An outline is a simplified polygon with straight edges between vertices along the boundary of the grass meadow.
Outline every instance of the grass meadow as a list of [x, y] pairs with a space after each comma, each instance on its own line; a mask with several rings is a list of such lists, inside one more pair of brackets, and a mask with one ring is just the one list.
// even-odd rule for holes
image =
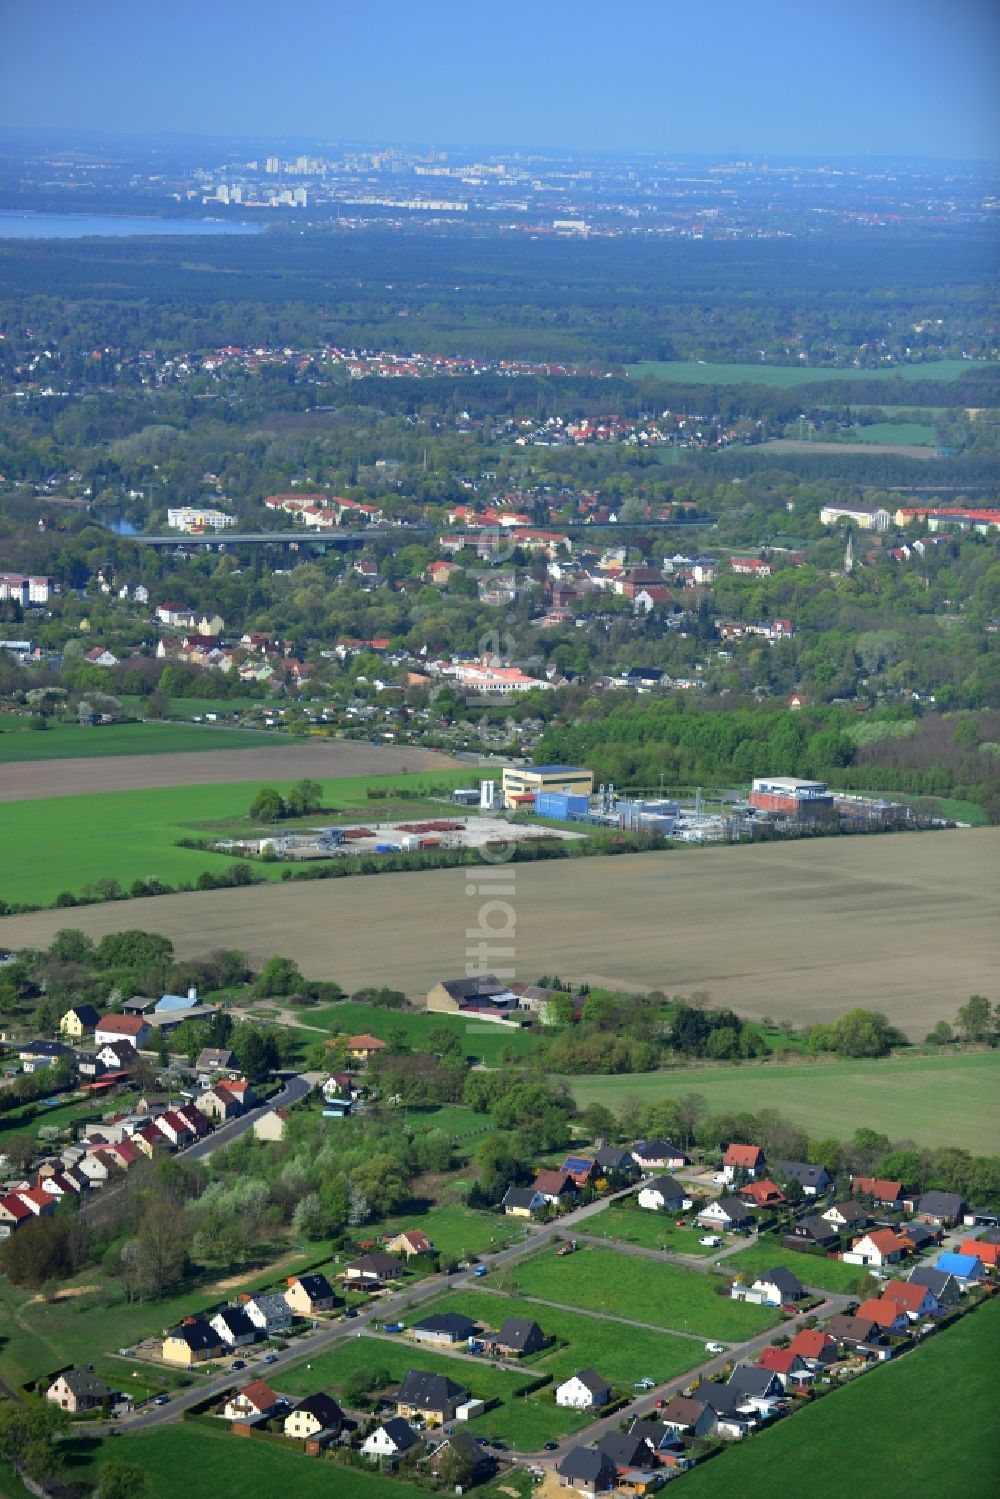
[[848, 441], [857, 444], [878, 446], [883, 445], [899, 445], [937, 447], [937, 439], [935, 429], [932, 425], [910, 422], [894, 422], [890, 421], [855, 427], [851, 430]]
[[992, 362], [954, 359], [927, 363], [869, 369], [816, 367], [807, 365], [743, 364], [719, 364], [678, 361], [643, 361], [625, 367], [633, 379], [652, 377], [661, 381], [697, 385], [754, 384], [784, 389], [830, 381], [861, 381], [897, 379], [905, 383], [929, 379], [952, 380], [971, 373], [996, 367]]
[[734, 1444], [721, 1456], [685, 1477], [684, 1494], [692, 1499], [768, 1499], [818, 1487], [823, 1494], [849, 1493], [853, 1499], [908, 1499], [915, 1493], [982, 1499], [996, 1492], [996, 1476], [1000, 1466], [1000, 1429], [995, 1420], [997, 1349], [1000, 1344], [1000, 1306], [995, 1299], [902, 1358], [884, 1365], [747, 1442]]
[[[532, 1032], [490, 1022], [445, 1013], [386, 1010], [345, 1001], [322, 1009], [302, 1011], [302, 1027], [317, 1027], [343, 1033], [368, 1033], [383, 1039], [400, 1030], [411, 1045], [421, 1046], [429, 1030], [438, 1026], [451, 1030], [460, 1037], [468, 1053], [489, 1066], [499, 1065], [506, 1051], [521, 1056], [527, 1055], [536, 1044]], [[466, 1111], [462, 1133], [470, 1133], [488, 1125], [487, 1117]], [[303, 1041], [313, 1042], [320, 1038], [304, 1028], [301, 1033]], [[458, 1115], [448, 1116], [458, 1135]], [[420, 1116], [433, 1126], [434, 1116]]]
[[0, 714], [0, 764], [58, 759], [93, 758], [214, 750], [221, 751], [252, 747], [259, 748], [269, 741], [259, 732], [234, 728], [195, 725], [190, 723], [152, 721], [89, 727], [58, 722], [42, 732], [29, 729], [27, 719], [11, 714]]
[[766, 1237], [740, 1253], [728, 1257], [721, 1263], [728, 1275], [742, 1274], [745, 1282], [750, 1283], [762, 1272], [780, 1266], [790, 1269], [804, 1285], [838, 1293], [852, 1293], [861, 1285], [867, 1283], [875, 1295], [878, 1286], [867, 1274], [863, 1267], [785, 1248], [777, 1236]]
[[[62, 890], [79, 893], [84, 886], [105, 878], [116, 878], [123, 887], [152, 876], [169, 885], [194, 881], [205, 870], [221, 874], [233, 860], [222, 854], [177, 847], [177, 839], [222, 836], [241, 824], [249, 837], [254, 830], [246, 814], [256, 789], [254, 781], [230, 784], [179, 786], [36, 799], [4, 805], [2, 813], [7, 840], [20, 849], [19, 859], [0, 872], [0, 900], [51, 905]], [[420, 777], [365, 776], [323, 781], [325, 813], [311, 820], [318, 824], [344, 810], [364, 805], [369, 788], [404, 792], [409, 800], [419, 794]], [[166, 732], [190, 733], [207, 741], [230, 732], [168, 724]], [[443, 770], [434, 777], [438, 784], [458, 785], [469, 773]], [[255, 870], [269, 879], [279, 880], [283, 864], [255, 864]], [[280, 792], [289, 790], [293, 781], [270, 781]], [[371, 802], [368, 818], [378, 819], [380, 802]], [[241, 740], [260, 745], [260, 736], [244, 734]], [[226, 771], [220, 759], [220, 776]]]
[[599, 1101], [613, 1110], [633, 1096], [649, 1103], [694, 1091], [704, 1096], [709, 1113], [776, 1108], [795, 1122], [808, 1126], [810, 1135], [842, 1138], [861, 1125], [882, 1131], [894, 1139], [911, 1138], [924, 1146], [958, 1145], [980, 1154], [1000, 1133], [1000, 1052], [949, 1053], [937, 1055], [897, 1056], [888, 1059], [728, 1066], [695, 1066], [649, 1074], [580, 1077], [567, 1079], [579, 1106]]
[[556, 1346], [532, 1358], [524, 1367], [534, 1375], [551, 1372], [557, 1384], [581, 1367], [592, 1367], [613, 1383], [627, 1389], [638, 1379], [651, 1378], [659, 1385], [683, 1373], [703, 1359], [703, 1351], [694, 1340], [652, 1330], [630, 1328], [624, 1338], [620, 1324], [581, 1312], [544, 1306], [505, 1295], [476, 1290], [449, 1294], [421, 1309], [421, 1316], [445, 1311], [456, 1312], [474, 1319], [483, 1327], [498, 1330], [505, 1317], [517, 1317], [536, 1321], [546, 1335], [556, 1339]]
[[[708, 1339], [741, 1341], [776, 1324], [781, 1319], [773, 1310], [737, 1302], [716, 1294], [716, 1287], [724, 1283], [716, 1276], [611, 1250], [587, 1246], [564, 1259], [548, 1252], [517, 1264], [502, 1275], [505, 1285], [508, 1277], [515, 1292], [639, 1322]], [[623, 1337], [632, 1335], [622, 1328]]]
[[626, 1199], [626, 1205], [613, 1204], [604, 1211], [586, 1221], [585, 1230], [588, 1235], [598, 1236], [650, 1249], [663, 1249], [675, 1254], [707, 1256], [714, 1252], [711, 1247], [701, 1245], [699, 1241], [706, 1231], [695, 1227], [678, 1228], [672, 1215], [634, 1206], [634, 1199]]

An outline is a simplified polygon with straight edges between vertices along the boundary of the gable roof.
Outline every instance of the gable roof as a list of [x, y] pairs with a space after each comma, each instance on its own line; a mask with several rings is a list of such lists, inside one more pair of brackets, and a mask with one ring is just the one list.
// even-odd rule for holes
[[870, 1196], [881, 1202], [887, 1203], [896, 1201], [903, 1196], [904, 1185], [902, 1181], [859, 1176], [852, 1179], [852, 1192]]
[[977, 1255], [969, 1255], [950, 1252], [944, 1252], [938, 1256], [935, 1267], [953, 1275], [959, 1279], [977, 1278], [982, 1269], [982, 1264]]
[[[717, 1198], [708, 1207], [719, 1207], [732, 1222], [746, 1222], [752, 1219], [751, 1211], [739, 1197], [729, 1195]], [[708, 1208], [702, 1208], [702, 1213], [706, 1212]]]
[[950, 1272], [921, 1265], [913, 1268], [910, 1273], [908, 1279], [909, 1283], [917, 1285], [929, 1290], [938, 1298], [947, 1292], [950, 1283], [957, 1289], [957, 1284]]
[[264, 1411], [272, 1409], [277, 1403], [277, 1396], [265, 1380], [259, 1379], [248, 1384], [238, 1391], [237, 1395], [246, 1398], [257, 1410]]
[[578, 1446], [570, 1449], [557, 1465], [557, 1471], [561, 1477], [574, 1481], [603, 1486], [613, 1484], [616, 1477], [616, 1464], [601, 1450]]
[[780, 1375], [786, 1375], [795, 1371], [795, 1366], [802, 1363], [802, 1357], [790, 1347], [782, 1349], [772, 1345], [764, 1349], [758, 1358], [757, 1363], [760, 1368]]
[[773, 1160], [770, 1165], [777, 1173], [797, 1182], [804, 1188], [808, 1186], [820, 1190], [829, 1183], [830, 1177], [825, 1167], [805, 1162], [780, 1160]]
[[837, 1314], [830, 1319], [826, 1326], [827, 1333], [839, 1342], [866, 1343], [875, 1340], [878, 1334], [878, 1326], [872, 1319], [857, 1315]]
[[835, 1349], [836, 1345], [835, 1339], [824, 1332], [814, 1329], [803, 1328], [795, 1335], [790, 1344], [790, 1348], [804, 1358], [820, 1358], [826, 1349]]
[[497, 1335], [498, 1341], [508, 1347], [518, 1350], [522, 1350], [535, 1335], [544, 1336], [538, 1323], [529, 1319], [509, 1317], [504, 1319]]
[[509, 1207], [530, 1208], [534, 1205], [539, 1194], [535, 1187], [530, 1188], [512, 1187], [507, 1190], [502, 1202], [502, 1207]]
[[444, 1411], [450, 1403], [468, 1398], [469, 1391], [446, 1376], [427, 1371], [409, 1369], [400, 1384], [396, 1394], [397, 1403], [411, 1405], [418, 1409]]
[[84, 1398], [103, 1399], [111, 1390], [102, 1379], [98, 1377], [92, 1369], [77, 1369], [73, 1368], [64, 1372], [61, 1376], [69, 1389], [78, 1398]]
[[728, 1167], [747, 1169], [755, 1169], [763, 1160], [764, 1153], [759, 1146], [733, 1142], [728, 1147], [725, 1155], [723, 1164]]
[[333, 1397], [324, 1392], [316, 1392], [299, 1401], [293, 1408], [293, 1412], [305, 1412], [314, 1416], [324, 1428], [339, 1425], [343, 1420], [343, 1412]]
[[649, 1452], [646, 1442], [640, 1437], [631, 1434], [611, 1432], [603, 1436], [598, 1443], [598, 1451], [602, 1453], [618, 1468], [640, 1467], [649, 1462]]
[[766, 1397], [772, 1390], [774, 1378], [773, 1371], [753, 1365], [738, 1363], [733, 1370], [726, 1387], [745, 1396]]
[[206, 1319], [200, 1317], [187, 1319], [168, 1333], [168, 1337], [185, 1342], [192, 1351], [202, 1351], [220, 1346], [220, 1336], [210, 1325]]
[[457, 1339], [467, 1338], [475, 1333], [478, 1324], [473, 1320], [461, 1314], [453, 1312], [446, 1312], [429, 1316], [413, 1324], [413, 1331], [436, 1332], [444, 1333]]
[[910, 1312], [918, 1311], [923, 1301], [928, 1294], [934, 1295], [927, 1286], [918, 1282], [911, 1282], [889, 1281], [883, 1288], [882, 1295], [884, 1299], [892, 1302]]
[[95, 1029], [129, 1038], [136, 1037], [144, 1030], [148, 1030], [148, 1023], [142, 1016], [111, 1013], [101, 1017]]
[[866, 1319], [881, 1327], [889, 1327], [903, 1314], [898, 1306], [880, 1297], [867, 1299], [858, 1308], [857, 1315], [859, 1319]]
[[292, 1277], [290, 1281], [292, 1285], [297, 1284], [304, 1290], [311, 1300], [319, 1300], [333, 1298], [333, 1289], [324, 1274], [314, 1273]]
[[574, 1378], [584, 1385], [592, 1395], [596, 1395], [609, 1392], [612, 1388], [611, 1384], [590, 1367], [579, 1370], [562, 1383], [567, 1384]]
[[662, 1421], [681, 1426], [693, 1425], [701, 1418], [706, 1406], [706, 1401], [702, 1398], [694, 1398], [679, 1396], [674, 1396], [660, 1413]]
[[572, 1178], [567, 1172], [559, 1170], [542, 1170], [537, 1173], [532, 1186], [533, 1191], [542, 1193], [548, 1196], [561, 1196], [575, 1188]]
[[254, 1325], [245, 1310], [242, 1306], [228, 1306], [221, 1309], [213, 1320], [220, 1320], [234, 1336], [252, 1336], [255, 1332]]
[[955, 1217], [959, 1217], [965, 1202], [960, 1194], [933, 1190], [924, 1194], [919, 1200], [917, 1207], [917, 1213]]
[[803, 1286], [798, 1277], [789, 1269], [783, 1266], [777, 1266], [757, 1274], [754, 1284], [766, 1283], [775, 1285], [784, 1296], [800, 1296], [803, 1292]]
[[686, 1188], [670, 1175], [663, 1175], [648, 1180], [642, 1184], [641, 1191], [650, 1191], [659, 1192], [663, 1197], [665, 1201], [669, 1201], [686, 1198], [687, 1194]]
[[383, 1422], [379, 1429], [386, 1433], [390, 1438], [397, 1450], [402, 1451], [407, 1450], [420, 1440], [417, 1433], [403, 1417], [395, 1416]]

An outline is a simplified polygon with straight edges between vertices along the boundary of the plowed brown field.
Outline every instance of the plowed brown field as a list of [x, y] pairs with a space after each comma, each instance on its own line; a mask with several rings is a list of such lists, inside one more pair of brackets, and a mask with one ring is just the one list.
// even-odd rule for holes
[[403, 773], [427, 773], [435, 770], [459, 768], [461, 763], [437, 752], [404, 747], [376, 746], [366, 742], [331, 740], [307, 742], [289, 740], [248, 748], [210, 751], [8, 763], [0, 774], [0, 802], [111, 791], [236, 782], [292, 780], [308, 777], [323, 779]]
[[[767, 1014], [800, 1023], [830, 1019], [856, 1005], [881, 1010], [910, 1035], [919, 1038], [940, 1018], [951, 1019], [971, 992], [1000, 996], [995, 889], [1000, 830], [979, 830], [815, 840], [753, 847], [717, 848], [506, 867], [513, 878], [515, 977], [530, 982], [545, 974], [671, 993], [701, 991], [747, 1015]], [[295, 959], [308, 976], [337, 979], [346, 989], [387, 984], [418, 998], [438, 979], [463, 975], [485, 896], [465, 893], [478, 868], [285, 884], [147, 899], [0, 919], [0, 946], [44, 945], [60, 927], [76, 926], [96, 936], [134, 926], [170, 935], [181, 957], [229, 946], [244, 949], [258, 961], [277, 951]], [[509, 968], [508, 959], [487, 952], [487, 967]]]

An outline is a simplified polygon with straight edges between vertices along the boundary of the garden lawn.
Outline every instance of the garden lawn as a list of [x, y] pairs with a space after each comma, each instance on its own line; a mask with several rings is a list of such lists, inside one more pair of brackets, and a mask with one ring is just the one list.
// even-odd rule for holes
[[[398, 1029], [414, 1049], [423, 1049], [429, 1031], [438, 1026], [451, 1030], [461, 1039], [469, 1055], [491, 1067], [499, 1065], [507, 1049], [520, 1057], [534, 1049], [535, 1037], [529, 1031], [451, 1014], [383, 1009], [346, 1001], [320, 1009], [302, 1009], [302, 1026], [317, 1027], [348, 1034], [368, 1033], [384, 1039]], [[485, 1125], [488, 1117], [471, 1115]], [[316, 1041], [317, 1036], [311, 1035], [309, 1040]]]
[[[393, 1386], [412, 1368], [446, 1375], [469, 1389], [475, 1398], [508, 1400], [534, 1377], [531, 1373], [513, 1373], [484, 1360], [453, 1357], [446, 1353], [415, 1344], [405, 1336], [362, 1336], [343, 1340], [326, 1352], [310, 1354], [304, 1361], [280, 1373], [281, 1392], [303, 1396], [319, 1388], [330, 1388], [339, 1394], [348, 1378], [361, 1368], [388, 1370]], [[422, 1305], [413, 1315], [413, 1320], [421, 1320], [427, 1313]]]
[[248, 730], [152, 721], [91, 727], [57, 722], [45, 731], [29, 730], [27, 719], [8, 714], [0, 714], [0, 764], [22, 761], [108, 757], [261, 747], [267, 742], [261, 733]]
[[[221, 875], [237, 859], [221, 854], [176, 846], [181, 837], [206, 838], [214, 836], [216, 823], [246, 818], [245, 830], [251, 832], [247, 811], [255, 793], [254, 783], [180, 786], [35, 799], [3, 805], [5, 836], [21, 850], [16, 867], [9, 865], [0, 873], [0, 900], [49, 906], [64, 889], [78, 895], [83, 887], [105, 878], [117, 879], [124, 888], [152, 876], [171, 886], [195, 882], [203, 870]], [[370, 787], [384, 786], [419, 795], [414, 778], [388, 777], [349, 777], [323, 782], [323, 807], [335, 817], [337, 809], [356, 806]], [[172, 724], [166, 731], [188, 733], [211, 741], [229, 732]], [[254, 863], [255, 874], [273, 880], [281, 879], [282, 863]], [[441, 771], [438, 781], [457, 785], [468, 773]], [[295, 782], [271, 782], [280, 792], [287, 792]], [[259, 736], [243, 736], [258, 745]], [[220, 758], [220, 777], [226, 773]], [[377, 802], [370, 815], [377, 818]], [[23, 737], [47, 738], [44, 734]]]
[[[800, 1253], [783, 1247], [779, 1237], [766, 1236], [751, 1247], [722, 1261], [720, 1266], [733, 1274], [741, 1273], [749, 1284], [762, 1272], [774, 1267], [783, 1266], [792, 1270], [803, 1284], [834, 1292], [852, 1292], [867, 1278], [864, 1267], [805, 1253]], [[877, 1294], [877, 1284], [869, 1279], [873, 1294]]]
[[897, 379], [906, 382], [925, 379], [948, 380], [998, 367], [991, 362], [952, 359], [924, 363], [883, 367], [875, 369], [859, 369], [848, 367], [819, 367], [800, 364], [789, 366], [770, 364], [719, 364], [679, 361], [644, 361], [626, 366], [627, 372], [634, 380], [649, 376], [667, 382], [698, 385], [753, 384], [785, 389], [828, 381]]
[[781, 1320], [776, 1312], [715, 1295], [715, 1287], [723, 1283], [719, 1277], [610, 1250], [587, 1247], [562, 1259], [549, 1252], [518, 1264], [510, 1270], [514, 1291], [572, 1306], [711, 1339], [741, 1342]]
[[81, 1437], [67, 1443], [69, 1465], [67, 1479], [95, 1485], [102, 1462], [112, 1459], [137, 1463], [148, 1477], [148, 1499], [168, 1499], [182, 1491], [186, 1499], [249, 1499], [265, 1495], [294, 1494], [295, 1499], [425, 1499], [426, 1490], [368, 1469], [357, 1469], [310, 1457], [291, 1445], [234, 1437], [224, 1424], [218, 1430], [188, 1421], [115, 1441]]
[[629, 1390], [637, 1379], [650, 1378], [660, 1385], [681, 1374], [704, 1359], [704, 1352], [695, 1341], [652, 1330], [631, 1328], [624, 1337], [620, 1325], [582, 1312], [540, 1306], [532, 1302], [485, 1291], [465, 1291], [447, 1295], [421, 1309], [420, 1317], [450, 1310], [475, 1319], [481, 1325], [497, 1331], [505, 1317], [517, 1317], [536, 1321], [546, 1335], [556, 1338], [558, 1346], [533, 1357], [522, 1366], [531, 1375], [551, 1373], [556, 1384], [582, 1367], [592, 1367], [620, 1388]]
[[982, 1499], [995, 1494], [1000, 1461], [1000, 1429], [994, 1415], [1000, 1341], [1000, 1304], [995, 1300], [925, 1342], [911, 1354], [881, 1366], [747, 1442], [734, 1444], [726, 1453], [685, 1477], [684, 1494], [692, 1499], [730, 1499], [767, 1499], [817, 1488], [817, 1472], [822, 1471], [820, 1491], [825, 1494], [849, 1493], [853, 1499], [908, 1499], [915, 1493]]
[[603, 1212], [587, 1220], [584, 1229], [585, 1234], [616, 1240], [650, 1249], [665, 1249], [672, 1253], [696, 1256], [708, 1256], [715, 1252], [710, 1246], [702, 1246], [699, 1241], [706, 1231], [695, 1226], [677, 1229], [672, 1215], [641, 1208], [612, 1204]]
[[[385, 1237], [409, 1228], [420, 1228], [431, 1240], [436, 1251], [461, 1258], [500, 1248], [523, 1237], [523, 1227], [513, 1227], [510, 1219], [474, 1210], [458, 1204], [451, 1204], [433, 1208], [430, 1212], [420, 1215], [395, 1216], [379, 1230]], [[419, 1259], [410, 1263], [419, 1274]]]
[[699, 1065], [646, 1074], [566, 1078], [580, 1108], [597, 1101], [614, 1110], [632, 1096], [649, 1103], [694, 1091], [705, 1097], [708, 1113], [750, 1111], [771, 1106], [816, 1137], [848, 1138], [859, 1125], [879, 1130], [893, 1139], [910, 1138], [928, 1147], [955, 1145], [981, 1153], [984, 1140], [1000, 1136], [1000, 1051], [968, 1053], [943, 1051], [940, 1055], [894, 1056], [890, 1058], [723, 1066]]

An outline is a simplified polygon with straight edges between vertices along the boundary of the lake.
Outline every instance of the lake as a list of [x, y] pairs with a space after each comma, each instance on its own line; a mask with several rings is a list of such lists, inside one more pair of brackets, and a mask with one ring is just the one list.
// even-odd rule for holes
[[245, 235], [260, 233], [262, 226], [257, 224], [207, 219], [170, 218], [74, 213], [59, 214], [0, 208], [0, 239], [58, 239], [88, 237]]

